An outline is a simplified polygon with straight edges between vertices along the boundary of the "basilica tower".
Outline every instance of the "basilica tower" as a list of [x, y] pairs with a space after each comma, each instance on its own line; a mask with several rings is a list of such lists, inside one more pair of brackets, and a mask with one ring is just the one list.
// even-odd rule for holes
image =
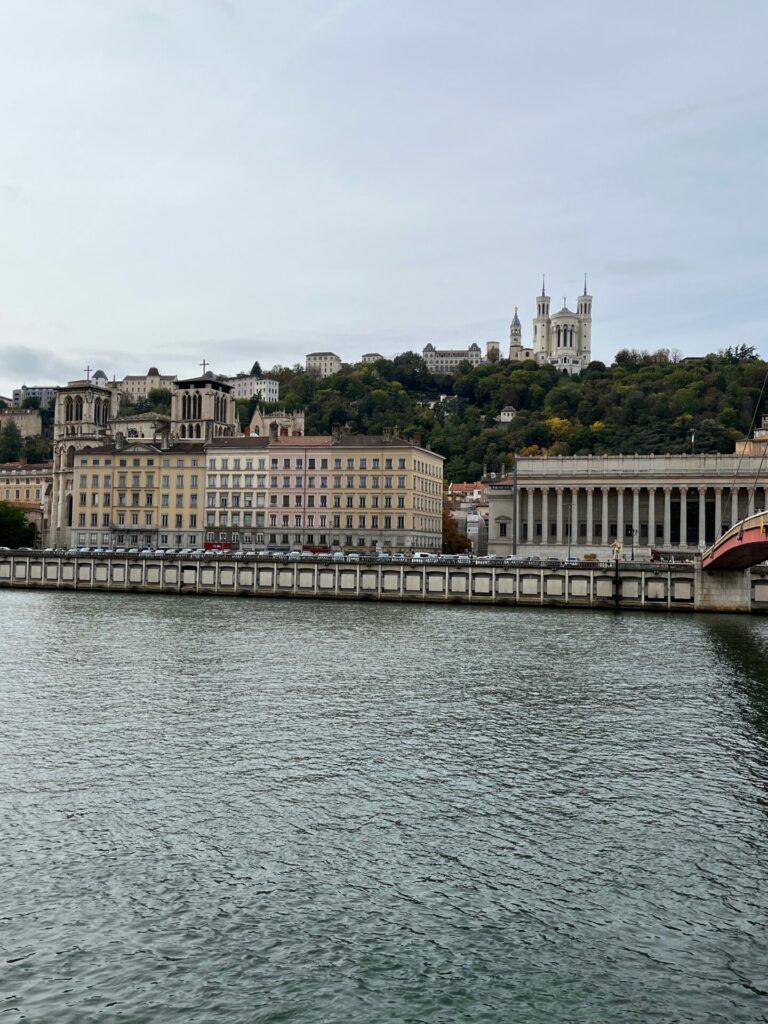
[[550, 337], [550, 329], [551, 325], [549, 308], [550, 304], [550, 297], [546, 294], [545, 280], [543, 276], [541, 295], [537, 297], [537, 314], [533, 321], [533, 348], [535, 359], [538, 364], [548, 361], [551, 354]]

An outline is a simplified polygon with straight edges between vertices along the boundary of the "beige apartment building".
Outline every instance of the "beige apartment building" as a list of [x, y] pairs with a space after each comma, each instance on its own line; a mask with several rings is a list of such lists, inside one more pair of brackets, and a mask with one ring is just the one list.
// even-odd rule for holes
[[27, 519], [35, 528], [38, 543], [42, 541], [47, 526], [46, 507], [51, 488], [53, 463], [49, 462], [37, 464], [28, 464], [25, 459], [17, 462], [0, 464], [0, 500], [8, 503], [24, 511]]
[[206, 447], [205, 547], [251, 549], [265, 545], [265, 525], [268, 496], [269, 462], [268, 454], [269, 436], [215, 438]]
[[305, 367], [306, 371], [322, 378], [327, 377], [339, 372], [342, 367], [342, 361], [340, 357], [334, 353], [330, 352], [316, 352], [305, 355]]
[[180, 442], [164, 447], [142, 440], [134, 440], [127, 444], [122, 441], [84, 450], [75, 456], [73, 488], [73, 522], [69, 542], [71, 546], [178, 547], [202, 547], [202, 540], [205, 451], [202, 443]]
[[377, 437], [337, 434], [333, 436], [290, 436], [219, 439], [207, 445], [206, 480], [206, 543], [227, 546], [262, 545], [287, 550], [354, 550], [359, 552], [428, 550], [439, 551], [442, 543], [443, 457], [416, 443], [391, 434]]
[[133, 401], [140, 399], [146, 399], [150, 391], [159, 389], [172, 390], [174, 384], [177, 380], [177, 375], [161, 374], [157, 367], [150, 367], [146, 375], [126, 375], [116, 386], [118, 391]]

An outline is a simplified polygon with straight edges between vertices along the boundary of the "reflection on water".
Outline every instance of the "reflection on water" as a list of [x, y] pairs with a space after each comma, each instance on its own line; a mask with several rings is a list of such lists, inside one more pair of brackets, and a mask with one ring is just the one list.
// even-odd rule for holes
[[710, 634], [716, 655], [732, 672], [731, 680], [734, 686], [743, 693], [746, 699], [745, 712], [764, 739], [768, 741], [768, 643], [765, 630], [755, 625], [754, 621], [737, 616], [714, 616], [703, 620]]
[[702, 1022], [766, 1021], [767, 752], [765, 658], [768, 621], [739, 618], [407, 606], [3, 591], [0, 741], [0, 843], [3, 851], [0, 1003], [5, 1021], [316, 1024], [320, 1022]]

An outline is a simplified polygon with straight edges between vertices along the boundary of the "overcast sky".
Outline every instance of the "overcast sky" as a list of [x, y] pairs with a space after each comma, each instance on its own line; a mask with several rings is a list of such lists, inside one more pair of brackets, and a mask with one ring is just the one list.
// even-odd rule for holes
[[496, 338], [506, 345], [514, 305], [519, 305], [527, 343], [543, 271], [556, 310], [565, 296], [572, 307], [587, 270], [593, 305], [593, 357], [609, 361], [621, 347], [675, 347], [694, 355], [745, 342], [767, 353], [768, 72], [765, 51], [767, 0], [649, 0], [632, 4], [606, 0], [0, 0], [0, 395], [26, 384], [64, 383], [90, 364], [118, 377], [157, 365], [164, 372], [193, 375], [204, 357], [218, 373], [301, 361], [308, 350], [329, 349], [352, 361], [371, 349], [387, 355], [432, 343], [461, 346]]

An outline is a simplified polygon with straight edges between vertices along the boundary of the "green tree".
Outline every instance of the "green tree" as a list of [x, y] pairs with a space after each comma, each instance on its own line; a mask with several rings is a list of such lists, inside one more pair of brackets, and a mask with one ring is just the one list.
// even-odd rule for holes
[[53, 446], [52, 439], [43, 435], [28, 437], [24, 439], [22, 449], [22, 456], [25, 457], [30, 464], [38, 464], [48, 461], [52, 459]]
[[171, 408], [171, 394], [170, 390], [162, 388], [150, 389], [147, 398], [147, 402], [150, 410], [170, 416]]
[[39, 398], [33, 396], [29, 396], [23, 400], [22, 405], [22, 409], [40, 409], [41, 405]]
[[17, 461], [20, 457], [22, 449], [22, 434], [15, 422], [9, 419], [5, 423], [0, 431], [0, 463]]
[[447, 508], [443, 508], [443, 531], [442, 552], [448, 554], [460, 554], [471, 549], [471, 543], [466, 534], [460, 531], [456, 519], [452, 516]]
[[33, 526], [27, 521], [24, 511], [5, 501], [0, 501], [0, 546], [16, 548], [33, 544], [35, 531]]
[[262, 377], [262, 370], [260, 364], [258, 360], [255, 360], [250, 371], [250, 376]]

